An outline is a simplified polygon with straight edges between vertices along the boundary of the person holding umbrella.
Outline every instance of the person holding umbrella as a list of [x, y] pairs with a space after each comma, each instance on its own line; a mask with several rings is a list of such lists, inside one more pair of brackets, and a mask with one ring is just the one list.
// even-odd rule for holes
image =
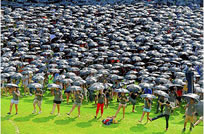
[[126, 97], [125, 93], [129, 93], [129, 91], [125, 89], [116, 89], [115, 92], [120, 92], [121, 94], [121, 96], [119, 98], [120, 101], [118, 109], [115, 115], [116, 118], [117, 116], [117, 115], [119, 112], [121, 108], [122, 106], [123, 108], [123, 120], [125, 116], [125, 111], [126, 103], [128, 100], [127, 95]]
[[191, 124], [190, 125], [190, 131], [192, 131], [192, 129], [194, 122], [194, 116], [196, 111], [195, 100], [192, 98], [190, 98], [190, 102], [186, 105], [185, 110], [186, 108], [185, 116], [186, 114], [185, 118], [183, 132], [185, 132], [187, 123], [188, 123], [189, 120]]
[[104, 95], [103, 90], [100, 90], [98, 95], [97, 96], [98, 104], [97, 102], [97, 107], [96, 114], [95, 118], [97, 118], [98, 113], [100, 108], [101, 108], [101, 118], [103, 115], [103, 109], [106, 98], [105, 93]]
[[43, 90], [40, 88], [42, 88], [41, 84], [37, 84], [36, 86], [36, 90], [34, 91], [35, 97], [33, 104], [34, 110], [32, 113], [34, 113], [32, 114], [36, 113], [36, 104], [38, 104], [39, 110], [39, 115], [41, 112], [41, 107], [43, 95]]
[[136, 102], [137, 93], [135, 92], [130, 92], [130, 103], [134, 106], [132, 108], [132, 112], [135, 112], [135, 108]]
[[70, 116], [71, 112], [72, 113], [76, 106], [78, 106], [78, 117], [80, 117], [80, 108], [82, 104], [83, 96], [81, 92], [82, 88], [81, 90], [81, 87], [75, 86], [73, 86], [69, 89], [73, 90], [74, 89], [75, 90], [74, 95], [75, 93], [75, 101], [73, 106], [70, 112], [66, 114], [69, 116]]
[[20, 90], [19, 92], [18, 87], [16, 84], [7, 84], [8, 87], [9, 85], [12, 89], [12, 94], [13, 98], [11, 100], [10, 109], [8, 113], [6, 113], [10, 115], [12, 111], [13, 104], [15, 104], [16, 114], [17, 116], [18, 112], [18, 106], [20, 94]]
[[141, 119], [138, 121], [141, 123], [145, 114], [147, 113], [147, 123], [149, 119], [150, 121], [149, 114], [151, 110], [151, 102], [152, 104], [151, 99], [153, 98], [157, 98], [153, 95], [149, 94], [144, 94], [140, 96], [143, 98], [145, 98], [144, 103], [143, 113]]
[[166, 121], [166, 132], [168, 129], [168, 125], [169, 127], [168, 123], [171, 111], [171, 109], [175, 109], [176, 107], [171, 106], [169, 101], [166, 101], [166, 103], [163, 103], [159, 101], [160, 105], [166, 106], [165, 107], [164, 113], [161, 114], [153, 118], [150, 118], [150, 121], [153, 121], [162, 117], [165, 117]]
[[53, 107], [51, 114], [53, 114], [55, 110], [56, 106], [57, 106], [58, 111], [58, 115], [60, 115], [60, 106], [62, 99], [62, 93], [60, 89], [60, 88], [59, 84], [55, 89], [53, 93], [51, 94], [55, 96], [54, 97], [53, 104], [54, 102]]
[[29, 92], [28, 87], [27, 87], [29, 83], [29, 77], [30, 76], [26, 75], [22, 78], [22, 82], [24, 89], [24, 96], [26, 96], [26, 93]]

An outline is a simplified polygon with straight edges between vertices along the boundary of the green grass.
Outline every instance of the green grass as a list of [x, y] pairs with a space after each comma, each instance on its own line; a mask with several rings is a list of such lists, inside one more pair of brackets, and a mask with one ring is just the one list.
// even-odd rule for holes
[[[12, 115], [5, 114], [9, 111], [11, 96], [9, 97], [2, 96], [1, 101], [1, 134], [15, 134], [18, 129], [20, 134], [65, 134], [69, 133], [76, 134], [89, 134], [93, 133], [98, 134], [133, 134], [137, 133], [146, 134], [164, 134], [162, 133], [171, 134], [181, 134], [183, 127], [184, 119], [182, 118], [184, 114], [184, 110], [181, 108], [176, 109], [174, 113], [170, 117], [169, 126], [169, 130], [165, 133], [165, 118], [162, 118], [150, 123], [145, 124], [146, 120], [146, 115], [142, 123], [138, 123], [142, 113], [142, 107], [143, 103], [141, 100], [136, 106], [136, 112], [134, 113], [131, 112], [133, 106], [128, 105], [126, 109], [125, 119], [121, 120], [122, 116], [122, 108], [116, 119], [120, 122], [117, 124], [111, 124], [110, 126], [106, 126], [102, 124], [102, 118], [94, 119], [96, 108], [96, 106], [91, 103], [84, 103], [81, 108], [81, 117], [77, 119], [77, 108], [69, 118], [66, 114], [72, 108], [72, 102], [68, 105], [64, 103], [61, 104], [61, 116], [51, 115], [50, 114], [52, 107], [53, 97], [46, 95], [43, 100], [42, 107], [42, 114], [32, 114], [33, 108], [32, 104], [34, 96], [31, 96], [20, 98], [19, 107], [19, 114], [15, 116], [15, 107], [13, 107]], [[117, 109], [118, 103], [114, 101], [110, 105], [108, 109], [104, 109], [104, 114], [103, 118], [109, 116], [114, 115]], [[203, 122], [194, 128], [192, 132], [189, 131], [190, 124], [188, 122], [187, 126], [186, 133], [199, 134], [203, 134]], [[154, 117], [155, 107], [156, 103], [154, 103], [149, 117]], [[57, 113], [57, 111], [54, 112]], [[100, 116], [100, 110], [99, 113]]]

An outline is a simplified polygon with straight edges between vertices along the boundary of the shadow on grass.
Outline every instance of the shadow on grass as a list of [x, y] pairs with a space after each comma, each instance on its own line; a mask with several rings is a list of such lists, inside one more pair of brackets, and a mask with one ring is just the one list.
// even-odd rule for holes
[[28, 121], [32, 118], [38, 115], [36, 114], [29, 114], [29, 115], [22, 117], [18, 117], [13, 120], [19, 122], [24, 122]]
[[14, 116], [15, 115], [7, 115], [3, 117], [1, 115], [1, 121], [3, 121], [8, 120]]
[[96, 122], [97, 120], [94, 118], [92, 119], [87, 122], [81, 122], [76, 124], [77, 127], [83, 128], [87, 128], [92, 126], [92, 122]]
[[165, 131], [161, 132], [152, 132], [152, 134], [165, 134], [167, 132]]
[[147, 129], [144, 125], [140, 124], [137, 124], [137, 125], [130, 128], [130, 131], [135, 132], [139, 132], [137, 131], [142, 132], [147, 130]]
[[56, 116], [57, 115], [50, 115], [52, 116], [42, 117], [33, 119], [32, 121], [38, 123], [42, 123], [47, 122], [54, 119]]
[[74, 122], [77, 117], [73, 117], [75, 118], [66, 118], [62, 120], [55, 120], [54, 123], [58, 125], [66, 125], [73, 122], [73, 120]]

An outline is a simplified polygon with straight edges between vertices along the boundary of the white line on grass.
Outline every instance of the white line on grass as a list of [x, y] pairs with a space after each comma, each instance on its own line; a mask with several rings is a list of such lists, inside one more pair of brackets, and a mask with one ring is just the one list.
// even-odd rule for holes
[[16, 134], [19, 134], [20, 133], [19, 130], [18, 126], [11, 120], [9, 118], [9, 122], [14, 126], [16, 130]]

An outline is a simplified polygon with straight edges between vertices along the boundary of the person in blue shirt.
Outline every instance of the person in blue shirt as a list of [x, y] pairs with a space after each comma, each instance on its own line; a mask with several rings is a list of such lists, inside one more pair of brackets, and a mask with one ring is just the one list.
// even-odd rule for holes
[[148, 88], [144, 88], [143, 93], [146, 94], [152, 94], [152, 89]]

